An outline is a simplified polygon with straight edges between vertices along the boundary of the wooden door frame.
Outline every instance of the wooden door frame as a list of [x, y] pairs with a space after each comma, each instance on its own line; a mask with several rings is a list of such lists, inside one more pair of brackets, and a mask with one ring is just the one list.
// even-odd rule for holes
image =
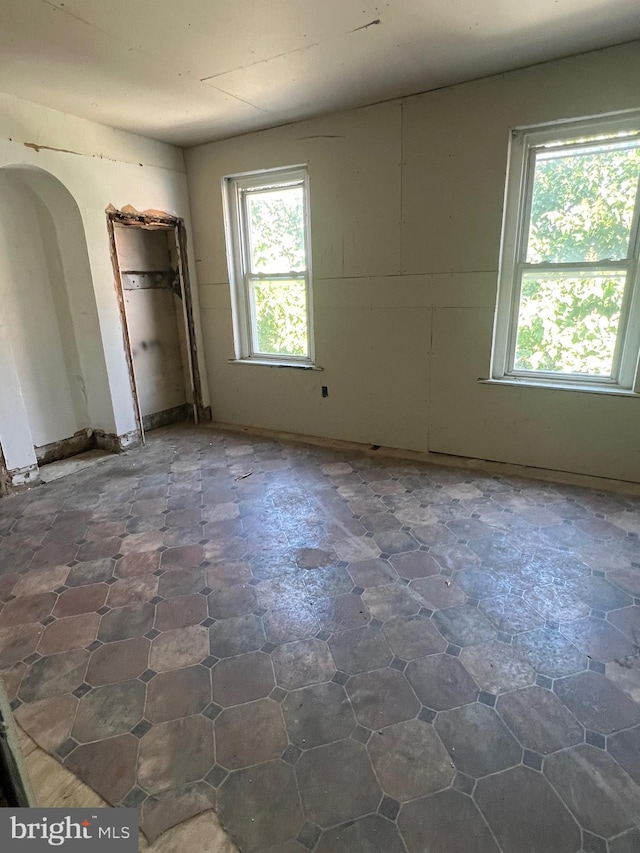
[[186, 230], [183, 219], [166, 214], [155, 214], [120, 211], [110, 208], [106, 212], [110, 251], [114, 273], [114, 280], [123, 334], [129, 376], [137, 428], [142, 444], [145, 440], [143, 421], [135, 376], [128, 323], [126, 313], [121, 273], [115, 238], [115, 225], [146, 230], [161, 230], [173, 232], [176, 246], [178, 273], [183, 311], [183, 324], [186, 336], [189, 374], [191, 385], [193, 413], [195, 423], [208, 419], [203, 404], [201, 380], [199, 368], [192, 295], [188, 267]]

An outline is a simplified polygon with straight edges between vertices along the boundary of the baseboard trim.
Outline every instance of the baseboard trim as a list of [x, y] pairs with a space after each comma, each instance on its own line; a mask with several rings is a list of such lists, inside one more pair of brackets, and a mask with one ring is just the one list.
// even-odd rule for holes
[[551, 482], [640, 497], [640, 483], [558, 470], [540, 468], [498, 461], [420, 451], [406, 450], [383, 446], [375, 446], [338, 439], [334, 439], [214, 421], [210, 424], [205, 424], [206, 428], [236, 432], [291, 442], [308, 444], [345, 451], [356, 451], [368, 456], [411, 460], [431, 464], [479, 471], [492, 475], [519, 477], [546, 482]]
[[138, 446], [140, 443], [139, 433], [135, 430], [119, 435], [112, 433], [107, 433], [101, 430], [94, 430], [95, 440], [95, 447], [106, 450], [113, 453], [121, 453], [128, 449]]
[[93, 430], [89, 428], [85, 428], [76, 432], [71, 436], [39, 447], [35, 447], [36, 458], [40, 466], [67, 458], [92, 449], [96, 446], [96, 442]]

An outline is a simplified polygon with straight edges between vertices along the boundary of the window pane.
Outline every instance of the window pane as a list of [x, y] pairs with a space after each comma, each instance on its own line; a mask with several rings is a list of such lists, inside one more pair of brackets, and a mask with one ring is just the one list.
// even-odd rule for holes
[[545, 150], [536, 152], [535, 172], [526, 261], [530, 263], [550, 262], [554, 263], [591, 262], [608, 259], [617, 260], [627, 257], [634, 206], [640, 172], [640, 149], [636, 140], [623, 143], [619, 141], [594, 148]]
[[250, 233], [250, 256], [251, 272], [267, 274], [272, 273], [301, 272], [306, 270], [304, 235], [304, 206], [303, 187], [295, 186], [247, 193], [248, 220]]
[[257, 353], [306, 357], [308, 353], [307, 313], [306, 300], [306, 285], [304, 280], [287, 280], [269, 281], [256, 280], [252, 281], [254, 304], [254, 348]]
[[515, 364], [515, 370], [547, 371], [558, 373], [574, 373], [605, 377], [612, 375], [614, 353], [625, 283], [625, 271], [601, 273], [589, 272], [556, 273], [546, 276], [530, 272], [523, 274], [518, 324]]

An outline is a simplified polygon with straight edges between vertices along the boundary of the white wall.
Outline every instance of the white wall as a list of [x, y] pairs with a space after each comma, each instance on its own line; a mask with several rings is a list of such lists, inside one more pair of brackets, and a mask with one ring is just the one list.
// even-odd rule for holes
[[[186, 156], [193, 217], [207, 363], [215, 420], [411, 449], [448, 453], [640, 481], [640, 399], [544, 389], [485, 386], [476, 380], [488, 375], [510, 127], [640, 107], [640, 41], [475, 82], [190, 149]], [[316, 347], [321, 372], [228, 363], [233, 347], [220, 182], [225, 174], [301, 163], [309, 163]], [[329, 397], [321, 398], [321, 385], [328, 385]]]
[[86, 401], [82, 393], [82, 377], [58, 244], [50, 215], [39, 198], [11, 170], [0, 170], [0, 300], [16, 365], [34, 445], [39, 447], [73, 435], [77, 431], [89, 425]]
[[[190, 237], [189, 204], [182, 151], [171, 146], [109, 128], [0, 94], [0, 175], [10, 175], [0, 186], [0, 204], [9, 211], [16, 202], [24, 215], [28, 202], [5, 198], [4, 191], [14, 176], [24, 180], [39, 197], [46, 210], [39, 207], [42, 218], [51, 213], [48, 231], [40, 229], [41, 240], [57, 243], [69, 301], [75, 308], [71, 313], [80, 370], [84, 382], [89, 426], [122, 436], [136, 429], [109, 248], [105, 211], [110, 204], [119, 210], [128, 205], [138, 210], [157, 210], [184, 218]], [[30, 400], [41, 397], [46, 358], [30, 350], [28, 371], [17, 341], [28, 339], [27, 314], [15, 320], [0, 302], [0, 326], [3, 330], [3, 363], [13, 361], [0, 375], [0, 397], [10, 392], [22, 399], [23, 415], [0, 416], [0, 438], [8, 469], [17, 469], [33, 463], [27, 452], [28, 442], [18, 436], [33, 431], [35, 441], [43, 424], [29, 424]], [[66, 207], [75, 209], [84, 232], [85, 246], [78, 246], [77, 228], [72, 234], [73, 218], [60, 200], [59, 184], [65, 189]], [[193, 250], [189, 244], [188, 259], [193, 283], [197, 337], [199, 333], [199, 311]], [[14, 275], [9, 283], [3, 273], [4, 288], [20, 288], [19, 275]], [[200, 364], [206, 407], [206, 366]], [[64, 407], [56, 403], [51, 409], [56, 420]], [[34, 317], [44, 310], [43, 302], [33, 306]], [[76, 414], [63, 429], [69, 429], [79, 419]], [[87, 263], [83, 273], [79, 257], [83, 252]], [[57, 262], [46, 262], [49, 275]], [[69, 394], [73, 397], [77, 390], [70, 386]]]

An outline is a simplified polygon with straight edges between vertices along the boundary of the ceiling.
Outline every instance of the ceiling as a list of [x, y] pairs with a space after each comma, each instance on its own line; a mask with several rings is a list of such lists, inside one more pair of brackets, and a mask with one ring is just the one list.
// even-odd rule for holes
[[0, 0], [0, 91], [88, 119], [184, 146], [273, 126], [343, 108], [361, 106], [640, 37], [640, 2], [634, 0], [365, 0]]

